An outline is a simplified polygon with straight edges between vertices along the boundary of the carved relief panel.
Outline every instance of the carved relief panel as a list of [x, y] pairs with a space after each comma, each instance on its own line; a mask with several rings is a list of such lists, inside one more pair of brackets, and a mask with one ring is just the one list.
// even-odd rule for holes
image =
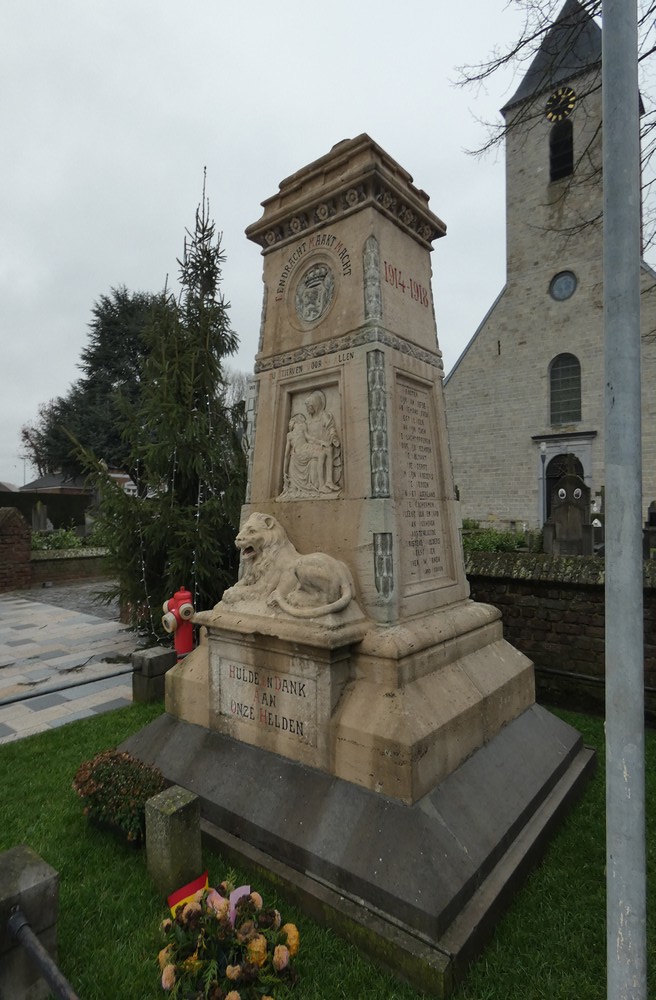
[[291, 394], [290, 416], [287, 427], [282, 470], [282, 490], [277, 497], [278, 501], [313, 499], [331, 499], [340, 495], [343, 487], [343, 467], [342, 438], [340, 424], [340, 399], [337, 387], [324, 387]]

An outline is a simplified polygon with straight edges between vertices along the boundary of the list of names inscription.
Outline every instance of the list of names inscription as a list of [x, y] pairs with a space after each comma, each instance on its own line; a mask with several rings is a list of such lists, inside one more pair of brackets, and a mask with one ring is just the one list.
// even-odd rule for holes
[[431, 432], [431, 401], [429, 391], [421, 385], [398, 379], [397, 386], [399, 425], [399, 464], [403, 551], [408, 561], [405, 577], [407, 584], [416, 584], [445, 576], [446, 572], [443, 560], [442, 530], [439, 506], [439, 479]]

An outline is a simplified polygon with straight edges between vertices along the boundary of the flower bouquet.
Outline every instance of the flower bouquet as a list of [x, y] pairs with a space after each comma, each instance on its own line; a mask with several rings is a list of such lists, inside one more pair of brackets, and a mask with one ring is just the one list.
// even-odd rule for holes
[[295, 983], [297, 976], [292, 961], [299, 949], [299, 933], [294, 923], [282, 924], [280, 913], [274, 909], [264, 909], [261, 895], [245, 885], [235, 889], [232, 881], [226, 880], [217, 889], [209, 887], [199, 889], [185, 901], [171, 907], [173, 917], [163, 920], [162, 929], [166, 943], [158, 955], [162, 989], [172, 997], [188, 1000], [281, 1000]]

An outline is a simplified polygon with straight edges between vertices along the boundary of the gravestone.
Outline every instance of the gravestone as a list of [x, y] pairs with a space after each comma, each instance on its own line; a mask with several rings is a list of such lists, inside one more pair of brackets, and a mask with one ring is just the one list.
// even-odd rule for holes
[[573, 474], [566, 474], [556, 482], [553, 493], [550, 516], [543, 529], [544, 547], [545, 553], [557, 555], [593, 555], [593, 527], [591, 521], [591, 491], [580, 476]]
[[216, 606], [194, 617], [207, 631], [207, 642], [166, 675], [166, 715], [129, 742], [131, 752], [157, 762], [168, 778], [199, 793], [205, 819], [280, 862], [357, 899], [438, 948], [440, 989], [446, 989], [454, 954], [464, 956], [485, 925], [478, 891], [487, 884], [487, 910], [523, 866], [502, 866], [517, 836], [535, 846], [589, 763], [578, 733], [535, 706], [532, 663], [503, 640], [500, 612], [469, 600], [450, 462], [431, 284], [431, 245], [447, 231], [407, 172], [366, 135], [337, 144], [328, 154], [285, 180], [246, 234], [262, 249], [264, 294], [260, 342], [248, 404], [249, 482], [237, 544], [241, 551], [241, 577]]

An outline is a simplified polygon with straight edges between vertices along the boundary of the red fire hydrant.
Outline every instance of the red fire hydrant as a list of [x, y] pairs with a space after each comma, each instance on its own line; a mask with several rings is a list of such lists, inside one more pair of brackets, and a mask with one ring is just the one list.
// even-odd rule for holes
[[162, 618], [162, 625], [166, 632], [174, 635], [174, 646], [179, 661], [194, 649], [193, 632], [193, 626], [190, 620], [195, 610], [192, 603], [192, 595], [190, 591], [182, 587], [171, 598], [164, 602], [163, 607], [164, 614]]

